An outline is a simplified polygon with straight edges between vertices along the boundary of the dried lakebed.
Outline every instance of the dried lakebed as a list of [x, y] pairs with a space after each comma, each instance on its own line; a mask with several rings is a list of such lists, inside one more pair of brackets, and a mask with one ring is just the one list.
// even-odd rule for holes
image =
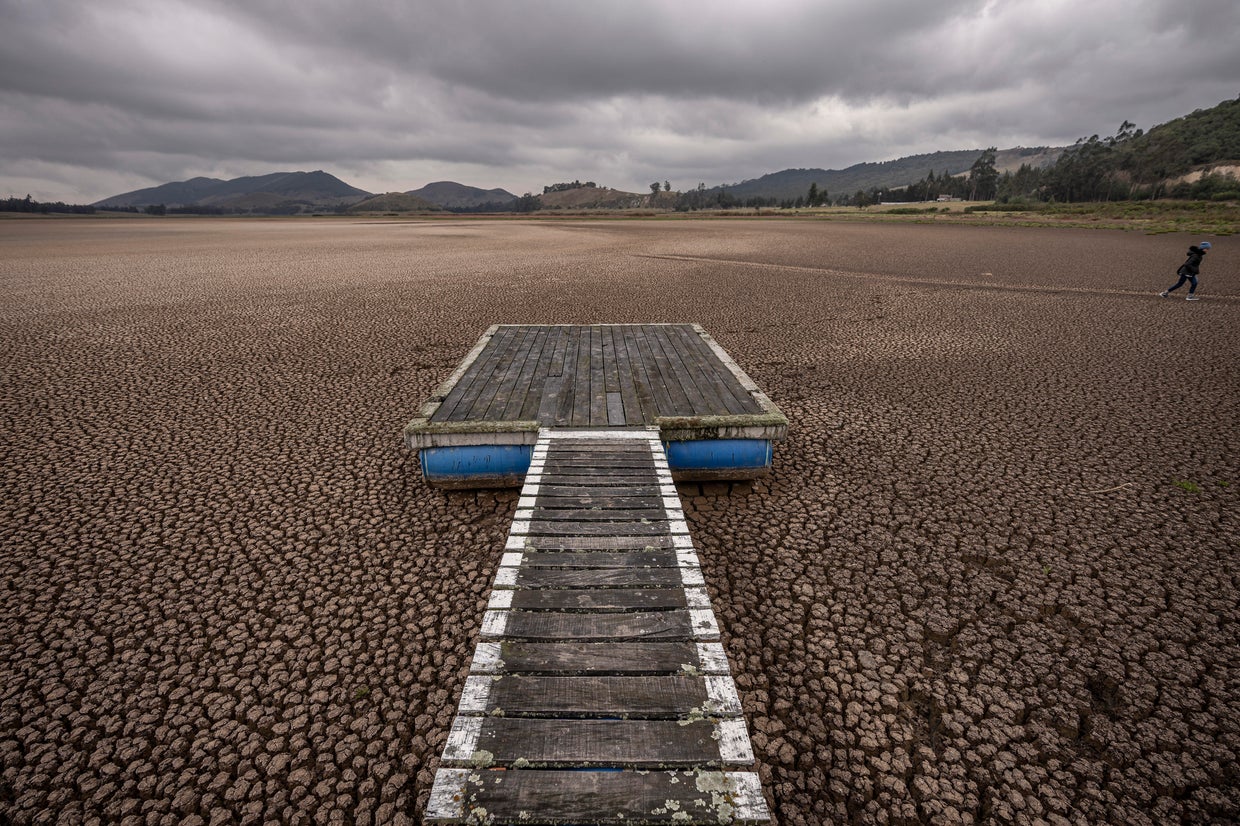
[[490, 323], [700, 322], [790, 417], [769, 478], [747, 486], [681, 489], [773, 816], [782, 824], [955, 822], [1146, 823], [1240, 818], [1240, 661], [1238, 575], [1240, 257], [1220, 238], [1204, 263], [1200, 303], [1158, 300], [1193, 238], [1106, 232], [745, 220], [660, 222], [0, 221], [0, 320], [5, 340], [0, 402], [5, 442], [0, 479], [0, 819], [20, 823], [416, 822], [451, 724], [516, 499], [515, 492], [446, 494], [425, 487], [400, 430]]

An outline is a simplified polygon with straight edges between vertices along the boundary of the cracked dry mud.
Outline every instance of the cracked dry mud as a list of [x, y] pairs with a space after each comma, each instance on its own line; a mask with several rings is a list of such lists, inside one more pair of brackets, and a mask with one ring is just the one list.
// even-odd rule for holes
[[742, 698], [765, 790], [778, 823], [1137, 823], [1233, 821], [1240, 816], [1240, 651], [1237, 610], [1240, 256], [1221, 238], [1204, 264], [1201, 303], [1157, 299], [1193, 238], [1104, 232], [772, 221], [353, 223], [338, 221], [0, 221], [0, 413], [5, 439], [0, 492], [0, 821], [19, 823], [415, 823], [457, 704], [516, 495], [444, 493], [425, 488], [401, 427], [491, 323], [701, 322], [791, 419], [769, 478], [747, 486], [682, 486], [682, 494]]

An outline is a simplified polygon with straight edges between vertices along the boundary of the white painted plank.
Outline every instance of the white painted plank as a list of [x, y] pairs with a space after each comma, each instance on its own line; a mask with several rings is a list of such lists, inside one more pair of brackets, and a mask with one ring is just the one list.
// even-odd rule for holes
[[753, 764], [754, 758], [744, 719], [727, 719], [718, 722], [720, 756], [726, 764], [748, 766]]
[[742, 709], [738, 693], [733, 678], [729, 676], [708, 676], [704, 678], [711, 710], [718, 714], [739, 715]]
[[[493, 674], [502, 673], [504, 665], [501, 656], [502, 648], [499, 642], [478, 642], [471, 664], [471, 673], [484, 674]], [[699, 656], [701, 650], [699, 645]]]
[[458, 708], [458, 715], [469, 714], [482, 714], [486, 713], [490, 693], [494, 680], [489, 676], [468, 676], [466, 681]]
[[446, 762], [468, 762], [475, 753], [484, 719], [480, 717], [473, 717], [457, 716], [454, 721], [443, 751], [442, 760]]
[[466, 814], [465, 807], [465, 794], [466, 782], [471, 770], [461, 769], [441, 768], [436, 773], [425, 813], [425, 819], [429, 821], [433, 820], [450, 821], [458, 820], [464, 822]]

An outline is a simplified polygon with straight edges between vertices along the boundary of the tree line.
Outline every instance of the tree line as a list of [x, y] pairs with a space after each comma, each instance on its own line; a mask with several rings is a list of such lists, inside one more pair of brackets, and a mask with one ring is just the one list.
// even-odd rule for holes
[[36, 201], [28, 194], [23, 198], [11, 197], [0, 201], [0, 212], [40, 213], [45, 214], [51, 213], [94, 214], [95, 207], [88, 205], [78, 205], [66, 204], [60, 201], [54, 202], [42, 202]]

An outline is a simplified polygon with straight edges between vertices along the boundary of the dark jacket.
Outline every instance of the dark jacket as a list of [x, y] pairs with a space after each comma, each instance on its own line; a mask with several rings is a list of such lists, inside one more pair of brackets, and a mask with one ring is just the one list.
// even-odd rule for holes
[[1201, 249], [1198, 246], [1194, 245], [1188, 249], [1188, 258], [1177, 272], [1180, 275], [1196, 277], [1199, 273], [1199, 268], [1206, 251]]

